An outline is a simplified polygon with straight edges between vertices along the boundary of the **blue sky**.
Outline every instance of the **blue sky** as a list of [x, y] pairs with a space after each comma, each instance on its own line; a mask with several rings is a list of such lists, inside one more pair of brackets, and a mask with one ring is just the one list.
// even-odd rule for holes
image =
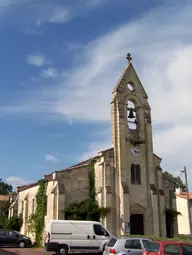
[[154, 148], [154, 152], [163, 158], [162, 165], [164, 169], [176, 174], [186, 165], [189, 173], [189, 182], [192, 190], [192, 165], [191, 161], [192, 141], [192, 106], [190, 99], [192, 74], [191, 70], [192, 62], [192, 32], [190, 28], [192, 23], [192, 1], [163, 1], [137, 0], [133, 1], [121, 0], [50, 0], [40, 3], [7, 8], [1, 6], [27, 2], [27, 0], [0, 0], [0, 64], [1, 68], [0, 119], [1, 123], [0, 142], [0, 166], [2, 178], [15, 186], [38, 180], [44, 175], [55, 170], [59, 170], [94, 155], [100, 150], [111, 147], [110, 113], [110, 102], [112, 95], [112, 91], [126, 64], [125, 58], [128, 51], [132, 53], [133, 63], [147, 93], [152, 110]]

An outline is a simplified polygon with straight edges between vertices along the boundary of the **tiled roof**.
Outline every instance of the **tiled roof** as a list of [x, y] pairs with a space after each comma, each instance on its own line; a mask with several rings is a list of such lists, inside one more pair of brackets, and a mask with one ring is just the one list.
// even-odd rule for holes
[[[61, 170], [58, 170], [46, 175], [44, 175], [44, 179], [48, 181], [52, 181], [53, 180], [52, 175], [55, 172], [69, 171], [80, 167], [86, 166], [91, 163], [92, 160], [96, 160], [100, 157], [98, 155], [93, 157], [92, 157], [84, 161], [80, 162], [76, 164]], [[34, 187], [39, 184], [38, 183], [38, 182], [34, 183], [33, 183], [26, 185], [18, 187], [17, 188], [18, 191], [23, 191], [30, 188]], [[109, 151], [113, 151], [115, 149], [112, 147], [109, 148], [105, 150], [101, 151], [100, 152], [104, 153]], [[156, 154], [153, 155], [157, 157], [160, 159]]]
[[[30, 188], [34, 187], [38, 185], [38, 182], [34, 182], [36, 183], [33, 183], [21, 186], [17, 187], [17, 190], [18, 192], [23, 191]], [[44, 175], [44, 179], [48, 181], [51, 181], [52, 179], [52, 174], [47, 174], [49, 175]]]
[[10, 196], [8, 195], [0, 195], [0, 202], [3, 201], [8, 201]]
[[50, 174], [44, 175], [44, 179], [48, 181], [52, 181], [53, 177], [52, 179], [52, 173]]
[[[182, 198], [187, 199], [187, 194], [188, 193], [184, 192], [179, 193], [181, 194], [175, 193], [176, 197], [178, 197]], [[192, 199], [192, 192], [189, 192], [189, 199]]]
[[65, 169], [66, 170], [71, 169], [82, 166], [86, 165], [90, 163], [91, 163], [91, 161], [98, 158], [98, 156], [94, 156], [96, 157], [89, 158], [89, 159], [76, 164], [72, 166]]

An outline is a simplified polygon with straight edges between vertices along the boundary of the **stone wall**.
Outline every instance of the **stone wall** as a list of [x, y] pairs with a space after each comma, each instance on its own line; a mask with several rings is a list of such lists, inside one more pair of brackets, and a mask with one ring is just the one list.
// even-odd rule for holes
[[89, 194], [89, 178], [90, 164], [83, 164], [85, 165], [78, 166], [68, 170], [68, 169], [57, 173], [57, 177], [58, 183], [63, 184], [63, 188], [62, 193], [60, 189], [59, 192], [59, 197], [64, 196], [62, 197], [64, 198], [59, 201], [59, 206], [58, 210], [63, 210], [68, 207], [71, 203], [77, 202], [78, 203], [88, 198]]

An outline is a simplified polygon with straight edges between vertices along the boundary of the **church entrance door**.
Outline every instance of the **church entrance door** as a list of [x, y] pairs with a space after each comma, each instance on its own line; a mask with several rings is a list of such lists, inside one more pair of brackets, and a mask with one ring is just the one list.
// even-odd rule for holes
[[131, 214], [130, 217], [130, 234], [133, 235], [144, 235], [144, 219], [143, 214]]

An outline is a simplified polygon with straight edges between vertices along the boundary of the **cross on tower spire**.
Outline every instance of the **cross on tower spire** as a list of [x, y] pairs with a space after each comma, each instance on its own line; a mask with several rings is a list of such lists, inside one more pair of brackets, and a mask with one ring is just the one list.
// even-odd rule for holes
[[126, 58], [128, 61], [128, 63], [131, 63], [132, 58], [130, 53], [128, 53]]

